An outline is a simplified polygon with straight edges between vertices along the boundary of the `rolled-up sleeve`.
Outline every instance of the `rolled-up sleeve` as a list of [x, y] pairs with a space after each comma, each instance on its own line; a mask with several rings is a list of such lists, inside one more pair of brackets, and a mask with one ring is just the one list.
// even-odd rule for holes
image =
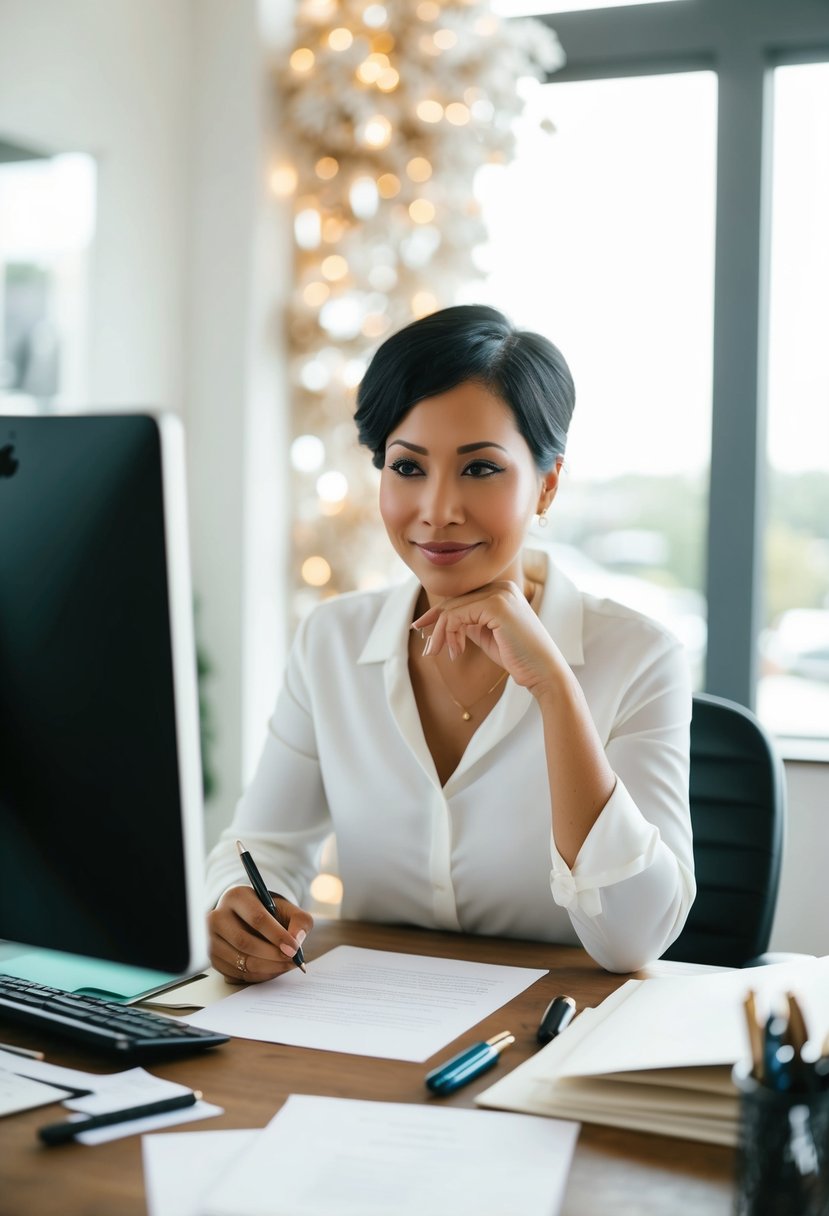
[[566, 909], [578, 936], [592, 957], [609, 971], [628, 972], [660, 956], [681, 931], [695, 895], [692, 840], [688, 802], [689, 735], [691, 696], [687, 664], [678, 644], [672, 643], [654, 657], [625, 692], [606, 744], [606, 754], [617, 778], [614, 790], [586, 838], [571, 869], [566, 865], [551, 836], [551, 889], [554, 902]]

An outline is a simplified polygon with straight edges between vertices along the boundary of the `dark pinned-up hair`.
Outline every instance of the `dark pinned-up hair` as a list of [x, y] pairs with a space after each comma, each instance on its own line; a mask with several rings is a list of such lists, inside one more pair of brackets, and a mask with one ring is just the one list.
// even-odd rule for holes
[[447, 308], [410, 323], [383, 342], [374, 355], [359, 387], [355, 417], [360, 441], [372, 451], [374, 465], [380, 469], [384, 463], [386, 438], [417, 402], [438, 395], [468, 381], [478, 382], [508, 405], [540, 471], [547, 472], [564, 453], [568, 429], [575, 402], [575, 387], [566, 361], [555, 345], [538, 333], [515, 329], [497, 309], [481, 305], [464, 305]]

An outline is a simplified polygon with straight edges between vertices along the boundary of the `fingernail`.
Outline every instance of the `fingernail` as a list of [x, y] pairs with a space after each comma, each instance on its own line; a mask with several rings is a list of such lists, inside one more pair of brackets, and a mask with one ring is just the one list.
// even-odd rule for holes
[[454, 661], [457, 656], [457, 653], [454, 646], [452, 644], [448, 644], [448, 651], [450, 660]]
[[289, 957], [293, 957], [296, 952], [296, 947], [285, 944], [281, 944], [280, 949], [285, 955]]
[[306, 931], [302, 930], [299, 930], [296, 935], [297, 942], [301, 944], [305, 940], [306, 936]]
[[432, 643], [432, 635], [430, 635], [425, 644], [423, 651], [423, 656], [429, 655], [431, 649]]

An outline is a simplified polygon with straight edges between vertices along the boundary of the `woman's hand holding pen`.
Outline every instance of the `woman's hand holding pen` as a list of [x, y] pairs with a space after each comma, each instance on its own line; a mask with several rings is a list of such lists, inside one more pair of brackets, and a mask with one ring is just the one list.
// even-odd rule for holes
[[413, 622], [413, 628], [431, 631], [424, 654], [435, 657], [445, 649], [452, 660], [463, 654], [468, 640], [478, 646], [489, 658], [507, 671], [515, 683], [526, 688], [534, 695], [549, 685], [566, 666], [557, 646], [538, 618], [521, 588], [513, 581], [495, 581], [459, 597], [449, 598], [428, 610]]
[[229, 981], [235, 983], [261, 982], [296, 969], [294, 956], [313, 927], [313, 917], [280, 895], [277, 900], [277, 908], [283, 924], [269, 913], [249, 884], [228, 889], [208, 916], [210, 963]]

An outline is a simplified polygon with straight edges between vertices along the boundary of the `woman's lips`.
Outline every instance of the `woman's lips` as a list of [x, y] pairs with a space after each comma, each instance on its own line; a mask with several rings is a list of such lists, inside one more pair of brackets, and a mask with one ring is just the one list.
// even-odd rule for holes
[[477, 543], [463, 545], [452, 542], [433, 542], [419, 543], [415, 542], [418, 549], [432, 564], [439, 566], [447, 566], [457, 564], [478, 547]]

